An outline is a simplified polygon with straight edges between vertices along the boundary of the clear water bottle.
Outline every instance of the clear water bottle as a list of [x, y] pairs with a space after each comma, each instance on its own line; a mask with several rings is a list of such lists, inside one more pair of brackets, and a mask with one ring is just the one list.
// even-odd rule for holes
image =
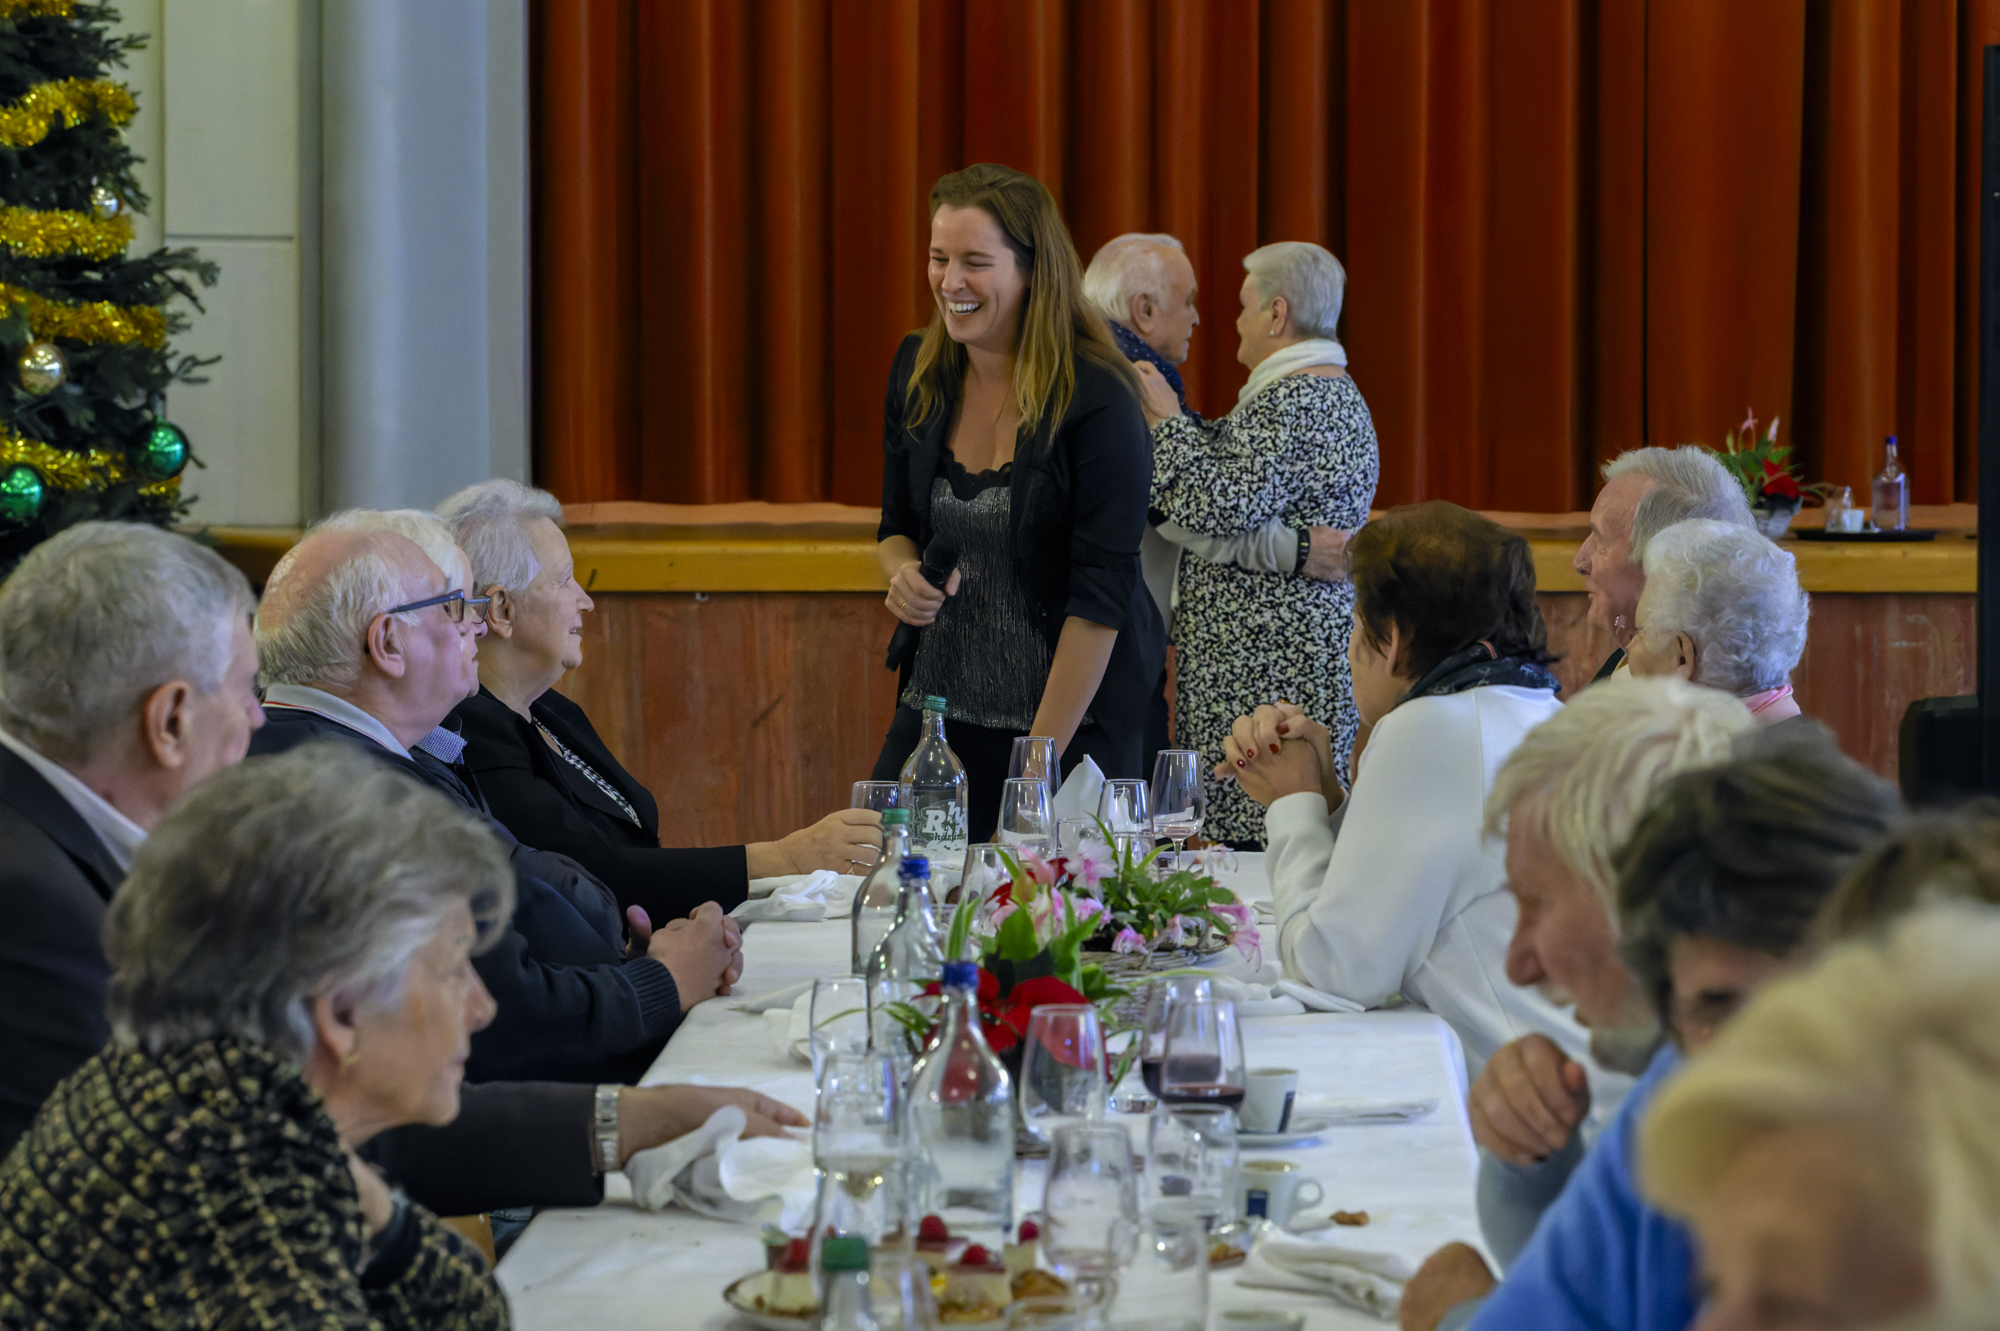
[[909, 1110], [917, 1145], [928, 1165], [929, 1211], [942, 1217], [951, 1232], [999, 1253], [1013, 1233], [1015, 1130], [1014, 1092], [1008, 1073], [984, 1039], [975, 1004], [979, 970], [973, 962], [949, 961], [941, 968], [944, 1003], [939, 1037], [914, 1068]]
[[1877, 530], [1900, 531], [1908, 526], [1908, 478], [1899, 464], [1897, 436], [1887, 436], [1885, 465], [1873, 480], [1872, 520]]
[[897, 904], [891, 927], [867, 959], [866, 974], [871, 1036], [875, 1048], [889, 1053], [903, 1046], [895, 1037], [901, 1029], [887, 1011], [889, 1003], [915, 1004], [926, 987], [939, 979], [943, 964], [941, 944], [930, 907], [929, 862], [921, 856], [911, 855], [900, 860]]
[[864, 1238], [843, 1236], [825, 1239], [820, 1252], [820, 1267], [823, 1282], [819, 1331], [879, 1331], [879, 1323], [872, 1313], [868, 1245]]
[[931, 695], [924, 700], [921, 738], [901, 770], [900, 780], [910, 791], [911, 822], [911, 853], [925, 856], [935, 865], [958, 865], [964, 857], [968, 839], [968, 786], [963, 766], [946, 741], [944, 727], [946, 699]]
[[865, 977], [869, 958], [894, 924], [900, 890], [901, 863], [910, 854], [909, 835], [910, 811], [904, 807], [882, 810], [883, 847], [878, 863], [856, 892], [851, 913], [851, 974]]

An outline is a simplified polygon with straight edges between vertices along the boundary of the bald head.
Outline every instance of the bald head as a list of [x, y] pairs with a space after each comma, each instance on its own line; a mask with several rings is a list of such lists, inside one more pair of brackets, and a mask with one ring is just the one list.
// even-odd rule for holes
[[1094, 255], [1084, 276], [1084, 297], [1110, 319], [1133, 330], [1157, 355], [1176, 365], [1186, 360], [1191, 333], [1199, 321], [1196, 308], [1197, 284], [1193, 268], [1179, 240], [1171, 236], [1132, 233], [1113, 238]]
[[367, 662], [367, 642], [372, 622], [392, 607], [445, 591], [445, 576], [409, 538], [386, 530], [315, 529], [281, 559], [270, 577], [255, 623], [262, 682], [344, 691], [355, 686]]

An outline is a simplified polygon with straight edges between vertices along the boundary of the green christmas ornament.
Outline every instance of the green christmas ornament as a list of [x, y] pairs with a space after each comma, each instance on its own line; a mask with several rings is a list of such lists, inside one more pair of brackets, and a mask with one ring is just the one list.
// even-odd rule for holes
[[179, 474], [189, 460], [190, 448], [186, 435], [176, 425], [164, 420], [157, 420], [150, 429], [143, 443], [138, 465], [147, 476], [155, 480], [165, 480]]
[[39, 396], [48, 394], [64, 383], [67, 377], [67, 365], [66, 358], [60, 348], [48, 341], [36, 341], [28, 345], [22, 352], [18, 362], [18, 371], [21, 384], [29, 393]]
[[0, 473], [0, 520], [16, 526], [24, 525], [35, 520], [41, 514], [46, 498], [46, 489], [41, 475], [32, 467], [25, 464], [13, 464]]

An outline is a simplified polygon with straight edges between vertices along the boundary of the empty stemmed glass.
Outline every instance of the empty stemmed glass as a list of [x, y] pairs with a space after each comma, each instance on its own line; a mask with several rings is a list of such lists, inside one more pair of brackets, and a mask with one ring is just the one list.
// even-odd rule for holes
[[1199, 752], [1184, 750], [1162, 750], [1157, 756], [1150, 789], [1153, 831], [1175, 843], [1175, 868], [1180, 867], [1186, 841], [1198, 833], [1205, 815], [1206, 795]]
[[1079, 1331], [1102, 1325], [1103, 1310], [1113, 1300], [1119, 1271], [1134, 1259], [1141, 1227], [1139, 1203], [1130, 1137], [1123, 1127], [1076, 1123], [1063, 1125], [1054, 1133], [1041, 1239], [1042, 1249], [1057, 1273], [1070, 1283], [1075, 1296]]
[[1060, 784], [1060, 775], [1054, 738], [1041, 736], [1024, 736], [1013, 739], [1008, 774], [1010, 778], [1028, 778], [1041, 780], [1052, 794]]
[[1056, 828], [1050, 809], [1050, 796], [1047, 784], [1038, 777], [1008, 778], [1003, 785], [999, 812], [997, 838], [1002, 845], [1048, 852], [1054, 847]]
[[1105, 781], [1099, 800], [1098, 815], [1110, 833], [1143, 833], [1151, 830], [1149, 793], [1146, 782], [1134, 779], [1113, 779]]
[[1033, 1009], [1024, 1039], [1018, 1102], [1024, 1129], [1040, 1142], [1051, 1145], [1054, 1134], [1066, 1125], [1102, 1119], [1107, 1093], [1106, 1053], [1101, 1023], [1096, 1009], [1088, 1004], [1046, 1004]]
[[1148, 1120], [1147, 1207], [1155, 1221], [1194, 1226], [1211, 1233], [1235, 1222], [1239, 1165], [1236, 1118], [1233, 1111], [1216, 1105], [1165, 1106]]
[[809, 1049], [816, 1085], [824, 1071], [827, 1058], [834, 1054], [860, 1054], [868, 1048], [869, 1032], [865, 980], [859, 976], [819, 977], [814, 980], [808, 1010]]
[[[977, 843], [968, 846], [959, 885], [948, 894], [947, 901], [953, 903], [969, 899], [976, 904], [982, 924], [990, 908], [990, 899], [996, 888], [1010, 880], [1009, 872], [1001, 856], [1003, 847], [992, 843]], [[945, 958], [951, 960], [965, 958]]]
[[891, 808], [907, 807], [907, 791], [900, 782], [888, 781], [863, 780], [852, 783], [850, 808], [871, 810], [879, 812]]

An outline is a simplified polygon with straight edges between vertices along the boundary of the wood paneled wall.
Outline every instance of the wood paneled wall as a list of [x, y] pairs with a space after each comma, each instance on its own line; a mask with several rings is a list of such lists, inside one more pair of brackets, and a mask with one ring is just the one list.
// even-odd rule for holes
[[[585, 664], [560, 686], [585, 707], [608, 743], [657, 796], [669, 844], [710, 845], [776, 838], [847, 803], [850, 783], [869, 774], [894, 707], [894, 678], [881, 664], [892, 624], [877, 593], [624, 593], [600, 595], [585, 623]], [[1794, 681], [1803, 710], [1833, 727], [1848, 752], [1892, 779], [1896, 772], [1896, 727], [1911, 700], [1973, 692], [1974, 608], [1969, 594], [1815, 594], [1811, 637]], [[1607, 636], [1589, 630], [1582, 594], [1545, 592], [1540, 598], [1566, 694], [1586, 682], [1613, 647]]]

